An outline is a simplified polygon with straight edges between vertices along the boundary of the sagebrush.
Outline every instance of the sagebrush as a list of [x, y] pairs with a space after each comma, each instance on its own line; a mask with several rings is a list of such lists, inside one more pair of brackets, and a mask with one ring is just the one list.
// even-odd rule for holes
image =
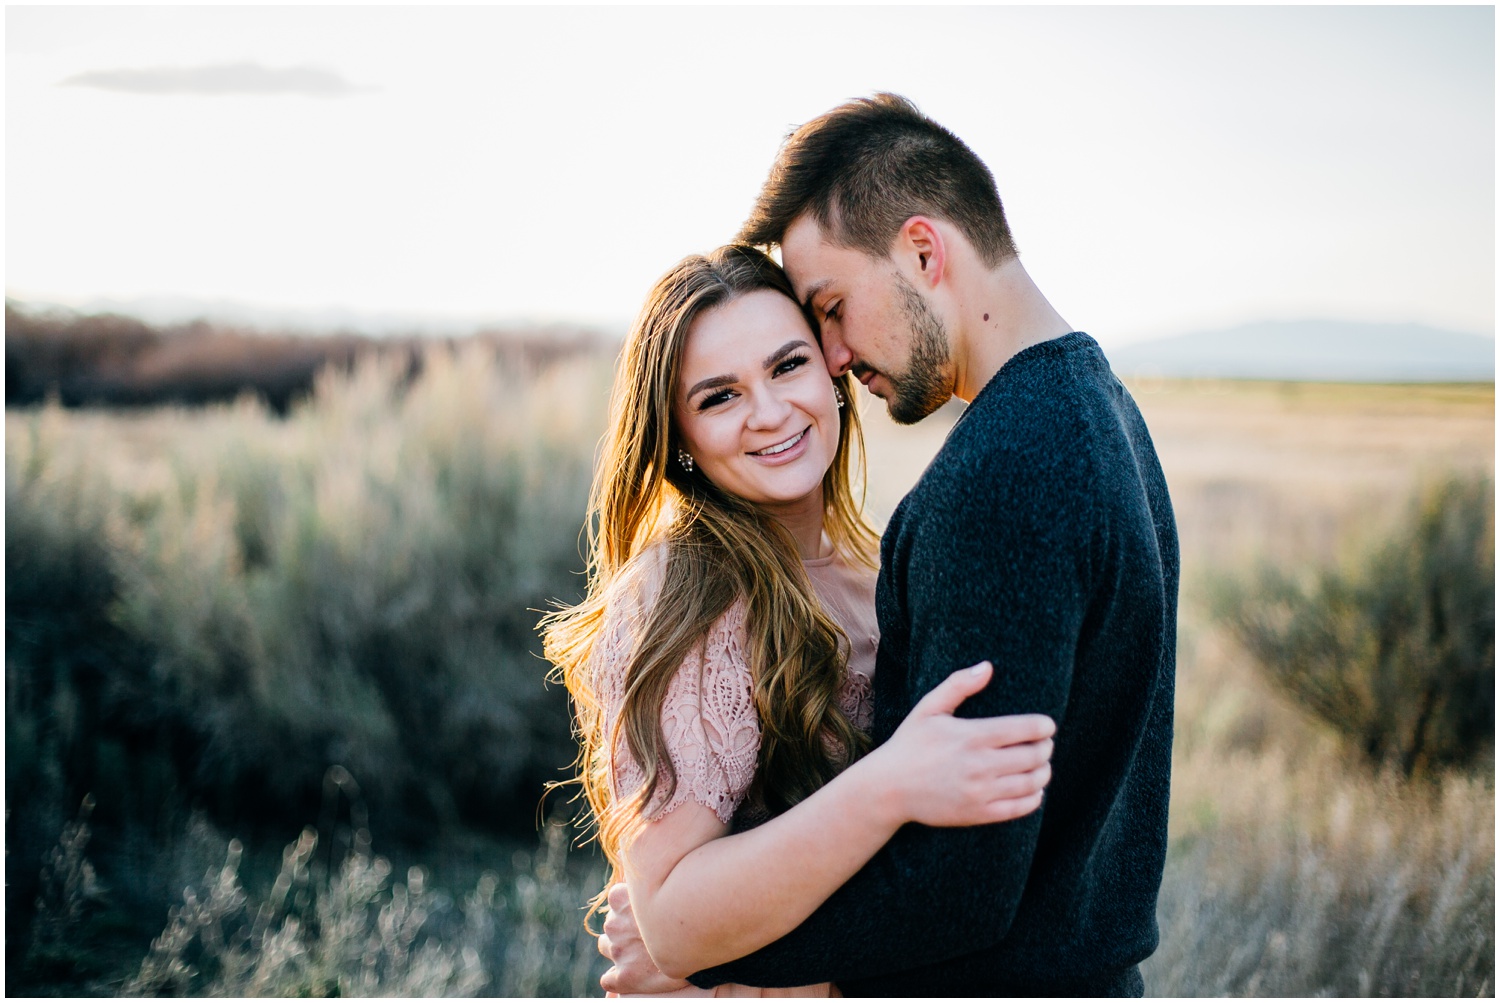
[[[604, 879], [551, 825], [534, 853], [532, 779], [555, 779], [572, 754], [559, 694], [539, 687], [546, 667], [528, 654], [535, 609], [579, 586], [578, 523], [608, 375], [603, 361], [531, 373], [483, 351], [442, 361], [417, 381], [374, 364], [354, 375], [333, 373], [284, 422], [255, 400], [213, 408], [104, 413], [50, 407], [10, 413], [7, 431], [7, 988], [14, 993], [113, 993], [141, 973], [150, 940], [190, 885], [200, 919], [230, 859], [225, 831], [243, 837], [232, 871], [250, 924], [277, 895], [278, 846], [316, 817], [319, 846], [285, 915], [298, 917], [297, 943], [266, 937], [226, 969], [176, 926], [191, 992], [246, 990], [256, 970], [268, 995], [369, 988], [352, 962], [315, 969], [310, 958], [352, 958], [301, 918], [356, 846], [321, 818], [319, 771], [329, 762], [353, 762], [369, 793], [369, 811], [346, 828], [379, 833], [390, 869], [377, 881], [373, 850], [364, 847], [365, 936], [340, 942], [368, 946], [400, 885], [404, 931], [419, 899], [428, 915], [410, 949], [372, 948], [385, 992], [458, 991], [482, 969], [484, 994], [592, 995], [602, 963], [582, 927], [582, 907]], [[1373, 769], [1265, 675], [1206, 608], [1208, 570], [1241, 572], [1238, 544], [1272, 554], [1292, 576], [1295, 564], [1367, 514], [1381, 515], [1434, 456], [1490, 469], [1493, 391], [1468, 388], [1461, 407], [1426, 392], [1298, 387], [1295, 393], [1235, 386], [1210, 399], [1191, 386], [1180, 392], [1191, 412], [1175, 424], [1147, 410], [1183, 526], [1184, 574], [1169, 857], [1160, 902], [1162, 945], [1144, 967], [1148, 992], [1165, 995], [1478, 994], [1494, 993], [1494, 798], [1492, 757], [1407, 780], [1399, 764]], [[874, 493], [894, 505], [901, 470], [916, 478], [926, 459], [877, 440], [871, 474]], [[450, 780], [418, 744], [451, 739], [420, 726], [477, 720]], [[465, 928], [464, 890], [481, 891], [480, 869], [497, 872], [492, 933]], [[425, 678], [402, 679], [400, 625], [449, 653], [414, 663]], [[461, 843], [454, 816], [481, 832], [519, 822], [527, 846]], [[329, 703], [327, 715], [282, 706], [288, 684]], [[452, 961], [410, 974], [424, 936]], [[931, 421], [899, 432], [937, 449], [944, 427]], [[73, 812], [90, 789], [100, 800], [86, 826]], [[495, 633], [524, 633], [491, 665]], [[466, 570], [494, 558], [502, 571], [466, 580]], [[348, 722], [363, 699], [375, 708], [370, 722]], [[1374, 479], [1358, 479], [1376, 452], [1385, 465]], [[1379, 414], [1387, 438], [1369, 442], [1371, 414]], [[1287, 437], [1260, 443], [1262, 425], [1276, 425]], [[479, 969], [465, 966], [464, 943], [478, 946]], [[1240, 425], [1215, 424], [1238, 401]], [[1279, 418], [1271, 409], [1283, 397], [1299, 405]], [[1300, 463], [1285, 463], [1288, 440], [1301, 446]], [[296, 656], [289, 670], [270, 663], [283, 650]], [[414, 893], [407, 863], [425, 863]], [[505, 710], [512, 688], [530, 702]], [[471, 706], [431, 710], [449, 698]]]
[[[325, 769], [337, 763], [362, 778], [374, 823], [390, 840], [421, 844], [455, 827], [516, 833], [531, 830], [540, 793], [574, 755], [564, 693], [547, 685], [534, 622], [555, 600], [576, 601], [582, 582], [578, 537], [609, 375], [607, 359], [577, 359], [536, 371], [474, 344], [463, 351], [431, 349], [415, 379], [400, 361], [376, 356], [320, 377], [314, 395], [282, 420], [253, 398], [195, 411], [169, 409], [129, 416], [45, 408], [10, 415], [6, 435], [7, 768], [7, 951], [12, 963], [27, 943], [41, 860], [84, 792], [109, 791], [94, 820], [110, 848], [167, 844], [195, 805], [223, 825], [262, 839], [317, 815]], [[138, 897], [157, 895], [143, 878]]]
[[1391, 765], [1409, 775], [1444, 766], [1467, 764], [1493, 746], [1495, 589], [1493, 483], [1487, 478], [1446, 479], [1423, 490], [1403, 522], [1377, 543], [1362, 543], [1343, 564], [1291, 573], [1275, 566], [1263, 568], [1252, 586], [1232, 582], [1221, 586], [1217, 610], [1268, 675], [1306, 707], [1344, 735], [1375, 765]]

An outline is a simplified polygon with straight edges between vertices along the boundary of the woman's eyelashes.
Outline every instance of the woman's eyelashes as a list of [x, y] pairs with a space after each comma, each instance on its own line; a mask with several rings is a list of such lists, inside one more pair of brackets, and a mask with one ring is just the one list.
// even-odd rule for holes
[[731, 391], [727, 390], [724, 390], [708, 395], [700, 399], [697, 410], [702, 411], [707, 410], [720, 404], [725, 403], [731, 399], [733, 395]]
[[[700, 398], [695, 409], [701, 412], [729, 402], [737, 395], [735, 391], [726, 388]], [[786, 375], [806, 365], [810, 360], [809, 356], [802, 354], [797, 354], [779, 361], [772, 369], [773, 378]]]
[[773, 371], [773, 375], [779, 376], [792, 371], [801, 366], [806, 364], [809, 360], [807, 356], [798, 354], [787, 358], [776, 365]]

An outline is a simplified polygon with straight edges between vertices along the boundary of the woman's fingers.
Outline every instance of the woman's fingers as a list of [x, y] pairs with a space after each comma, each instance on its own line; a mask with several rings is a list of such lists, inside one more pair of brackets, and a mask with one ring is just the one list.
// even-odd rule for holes
[[1007, 774], [994, 779], [988, 793], [990, 800], [1001, 800], [1025, 798], [1042, 792], [1051, 778], [1051, 764], [1044, 764], [1034, 769], [1023, 773]]
[[1044, 790], [1051, 777], [1050, 762], [1056, 725], [1048, 715], [1034, 713], [984, 718], [956, 717], [954, 712], [971, 696], [986, 688], [995, 673], [989, 662], [955, 672], [922, 698], [889, 742], [874, 754], [889, 763], [894, 786], [903, 793], [905, 818], [936, 826], [974, 825], [1016, 819], [1036, 810], [1042, 803]]
[[1056, 731], [1056, 725], [1048, 715], [1031, 713], [988, 718], [972, 719], [973, 723], [983, 732], [985, 744], [995, 747], [1037, 742], [1052, 738]]
[[986, 817], [979, 821], [988, 822], [1006, 822], [1023, 817], [1035, 811], [1042, 805], [1043, 793], [1039, 791], [1021, 798], [996, 800], [988, 805]]
[[953, 673], [926, 694], [913, 710], [914, 715], [952, 714], [964, 700], [983, 689], [988, 684], [993, 672], [992, 664], [986, 661]]
[[1025, 772], [1050, 761], [1053, 753], [1053, 743], [1051, 739], [1044, 739], [1039, 741], [999, 746], [986, 745], [981, 748], [991, 754], [993, 758], [986, 760], [996, 772], [1011, 773]]
[[966, 771], [968, 779], [985, 785], [984, 792], [987, 797], [1014, 796], [1018, 793], [1029, 793], [1051, 780], [1050, 751], [1040, 748], [1042, 742], [1031, 745], [992, 750], [981, 750], [974, 753]]

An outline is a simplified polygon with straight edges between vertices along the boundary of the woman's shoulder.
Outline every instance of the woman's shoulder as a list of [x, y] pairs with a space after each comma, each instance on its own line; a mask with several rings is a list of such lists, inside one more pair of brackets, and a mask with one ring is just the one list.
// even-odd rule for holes
[[[642, 547], [622, 568], [607, 588], [604, 635], [608, 640], [602, 651], [613, 656], [604, 660], [620, 668], [635, 647], [657, 604], [662, 602], [669, 554], [669, 542], [657, 539]], [[717, 666], [728, 669], [743, 661], [746, 603], [742, 597], [735, 599], [708, 627], [700, 645], [694, 645], [688, 657], [703, 656]]]

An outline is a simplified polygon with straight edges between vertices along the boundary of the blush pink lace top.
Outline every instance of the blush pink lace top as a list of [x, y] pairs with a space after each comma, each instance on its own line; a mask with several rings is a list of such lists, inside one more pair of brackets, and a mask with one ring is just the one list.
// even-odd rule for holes
[[[740, 599], [713, 624], [703, 644], [686, 658], [669, 687], [661, 713], [666, 746], [678, 782], [669, 800], [659, 793], [648, 802], [644, 817], [654, 820], [691, 800], [711, 809], [727, 825], [744, 800], [755, 772], [761, 730], [752, 697], [753, 679], [745, 654], [745, 603]], [[803, 562], [814, 591], [833, 620], [843, 629], [850, 642], [846, 678], [838, 696], [839, 705], [857, 726], [868, 731], [873, 719], [872, 685], [879, 631], [874, 609], [875, 571], [851, 564], [838, 555]], [[592, 658], [595, 686], [609, 724], [611, 744], [624, 698], [626, 666], [647, 606], [659, 588], [662, 553], [658, 549], [643, 554], [634, 573], [624, 574]], [[828, 997], [841, 995], [830, 982], [817, 985], [776, 989], [727, 984], [708, 991], [689, 986], [663, 995], [674, 997]], [[621, 740], [619, 758], [611, 764], [614, 797], [631, 797], [644, 785], [645, 773]]]
[[[703, 644], [688, 655], [669, 687], [661, 714], [665, 743], [678, 782], [670, 800], [658, 794], [649, 801], [644, 817], [655, 820], [690, 799], [711, 809], [726, 825], [743, 802], [755, 772], [761, 730], [752, 697], [753, 679], [745, 654], [745, 603], [740, 599], [713, 624]], [[846, 679], [837, 699], [855, 725], [868, 730], [872, 721], [871, 684], [879, 635], [874, 606], [875, 571], [851, 564], [838, 555], [803, 562], [814, 590], [830, 616], [845, 631], [851, 645]], [[644, 607], [659, 586], [660, 554], [646, 553], [636, 574], [626, 574], [592, 658], [596, 689], [613, 733], [624, 698], [626, 665], [635, 643], [635, 630], [645, 622]], [[621, 740], [619, 758], [612, 764], [614, 796], [627, 799], [642, 787], [646, 776]]]

